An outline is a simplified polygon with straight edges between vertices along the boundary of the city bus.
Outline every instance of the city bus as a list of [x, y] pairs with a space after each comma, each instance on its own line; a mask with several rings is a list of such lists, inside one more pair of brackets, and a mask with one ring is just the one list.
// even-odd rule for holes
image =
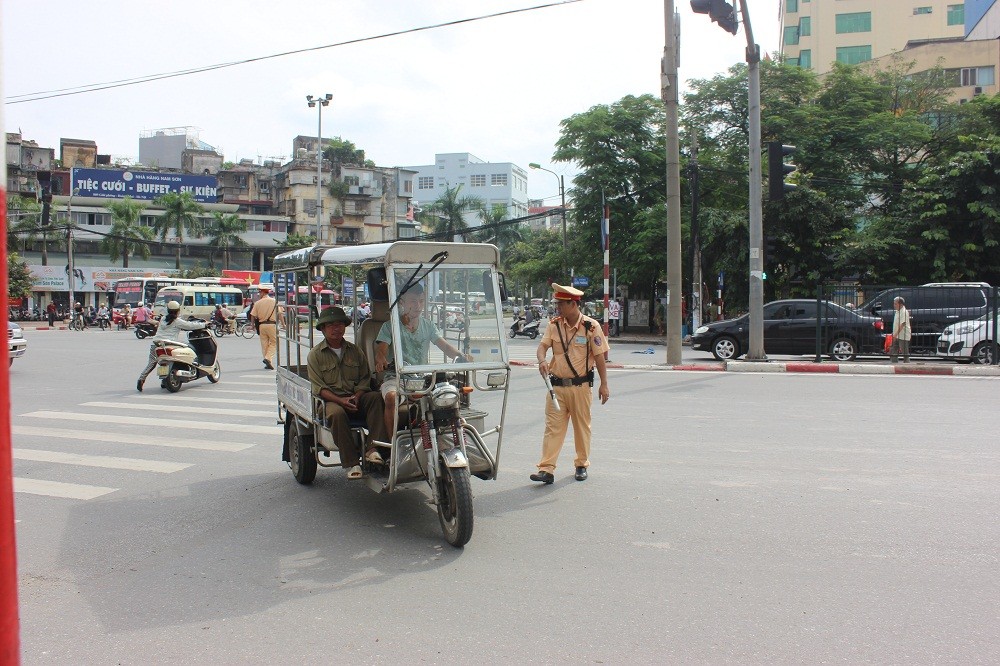
[[141, 303], [152, 304], [158, 291], [165, 286], [188, 285], [219, 285], [219, 278], [180, 278], [164, 276], [146, 277], [124, 278], [116, 281], [112, 291], [111, 305], [116, 311], [128, 304], [133, 310]]

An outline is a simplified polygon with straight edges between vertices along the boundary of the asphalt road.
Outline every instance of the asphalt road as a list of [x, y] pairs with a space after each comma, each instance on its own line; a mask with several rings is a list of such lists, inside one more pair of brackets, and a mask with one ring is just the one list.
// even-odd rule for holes
[[[126, 332], [28, 332], [29, 351], [11, 370], [23, 655], [25, 664], [518, 663], [995, 663], [1000, 661], [999, 465], [993, 417], [1000, 405], [994, 378], [611, 371], [609, 405], [595, 407], [591, 479], [573, 481], [571, 445], [565, 450], [552, 487], [530, 483], [542, 431], [542, 384], [534, 368], [514, 369], [499, 479], [474, 482], [476, 521], [472, 542], [461, 551], [448, 546], [419, 486], [380, 496], [336, 470], [321, 470], [313, 487], [299, 486], [280, 459], [280, 432], [274, 421], [273, 374], [260, 368], [258, 340], [222, 339], [223, 380], [215, 386], [201, 380], [169, 395], [151, 378], [143, 395], [133, 385], [148, 348]], [[517, 340], [512, 355], [531, 354], [536, 342]]]

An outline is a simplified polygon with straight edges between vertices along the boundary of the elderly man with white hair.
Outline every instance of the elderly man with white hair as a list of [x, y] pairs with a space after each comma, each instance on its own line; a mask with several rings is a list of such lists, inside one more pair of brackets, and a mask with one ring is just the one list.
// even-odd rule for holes
[[912, 335], [910, 316], [905, 304], [905, 299], [901, 297], [896, 297], [893, 302], [893, 306], [895, 311], [893, 322], [892, 343], [890, 349], [890, 363], [897, 363], [899, 354], [902, 353], [904, 363], [909, 363], [909, 346]]

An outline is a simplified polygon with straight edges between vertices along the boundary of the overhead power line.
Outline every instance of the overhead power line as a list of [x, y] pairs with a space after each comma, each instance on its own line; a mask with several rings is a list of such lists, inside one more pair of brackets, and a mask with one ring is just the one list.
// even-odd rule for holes
[[9, 95], [5, 104], [9, 105], [24, 103], [136, 85], [149, 82], [185, 76], [273, 59], [393, 37], [491, 19], [514, 14], [544, 9], [556, 6], [579, 2], [583, 0], [559, 0], [554, 2], [518, 9], [507, 10], [488, 14], [358, 38], [345, 41], [234, 61], [136, 77], [37, 92]]

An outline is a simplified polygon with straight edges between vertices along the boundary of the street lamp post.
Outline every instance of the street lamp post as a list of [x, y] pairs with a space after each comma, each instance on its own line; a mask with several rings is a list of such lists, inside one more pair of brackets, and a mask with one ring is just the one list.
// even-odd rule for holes
[[563, 245], [562, 259], [564, 277], [569, 277], [567, 266], [567, 257], [568, 253], [567, 246], [566, 202], [565, 197], [564, 176], [542, 167], [537, 163], [529, 163], [529, 168], [545, 171], [550, 173], [556, 177], [559, 184], [559, 188], [561, 200], [562, 243]]
[[317, 162], [316, 207], [316, 232], [317, 244], [321, 243], [322, 204], [322, 108], [329, 105], [333, 95], [328, 93], [320, 97], [315, 97], [311, 95], [306, 96], [308, 107], [316, 107], [318, 111], [318, 123], [316, 156]]
[[74, 297], [75, 285], [75, 270], [73, 254], [73, 234], [72, 205], [73, 197], [81, 191], [77, 188], [71, 191], [67, 207], [67, 215], [68, 219], [67, 228], [67, 244], [68, 266], [68, 286], [69, 298], [68, 305], [71, 321], [73, 316]]

